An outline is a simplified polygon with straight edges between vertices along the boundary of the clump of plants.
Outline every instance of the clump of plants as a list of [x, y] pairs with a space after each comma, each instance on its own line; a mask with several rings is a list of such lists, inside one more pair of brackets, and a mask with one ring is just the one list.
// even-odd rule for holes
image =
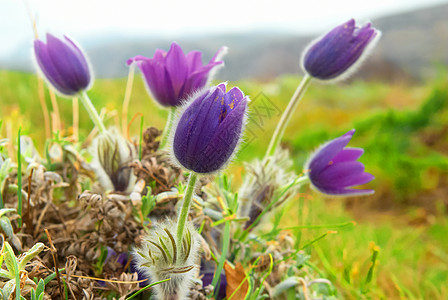
[[[358, 160], [364, 149], [347, 147], [355, 132], [351, 130], [317, 148], [301, 170], [294, 170], [288, 152], [279, 146], [286, 128], [309, 84], [314, 81], [335, 82], [353, 74], [380, 36], [380, 32], [368, 24], [360, 27], [351, 19], [310, 44], [304, 52], [301, 61], [305, 74], [278, 124], [265, 155], [245, 164], [240, 187], [224, 171], [244, 141], [250, 97], [237, 87], [228, 88], [226, 83], [210, 85], [214, 72], [224, 64], [222, 58], [227, 48], [220, 48], [208, 64], [203, 64], [201, 51], [186, 53], [174, 42], [168, 51], [157, 49], [152, 59], [139, 55], [129, 59], [130, 75], [123, 107], [123, 128], [108, 128], [87, 93], [94, 81], [90, 64], [80, 46], [67, 36], [57, 37], [50, 34], [34, 41], [34, 57], [39, 74], [56, 94], [74, 101], [80, 100], [95, 126], [87, 140], [79, 141], [70, 136], [60, 136], [57, 132], [46, 142], [45, 153], [41, 156], [29, 139], [18, 132], [16, 158], [9, 157], [8, 151], [1, 151], [1, 232], [0, 275], [1, 299], [70, 299], [231, 299], [331, 299], [338, 295], [331, 282], [322, 277], [304, 250], [325, 235], [301, 245], [288, 230], [278, 230], [279, 218], [270, 221], [270, 213], [296, 199], [306, 185], [323, 194], [334, 196], [368, 195], [374, 190], [352, 188], [369, 182], [374, 178]], [[168, 110], [169, 115], [165, 129], [141, 128], [139, 137], [132, 139], [127, 136], [127, 109], [130, 101], [133, 75], [136, 67], [140, 70], [151, 98]], [[369, 273], [374, 271], [375, 255]], [[150, 111], [141, 113], [149, 118]]]

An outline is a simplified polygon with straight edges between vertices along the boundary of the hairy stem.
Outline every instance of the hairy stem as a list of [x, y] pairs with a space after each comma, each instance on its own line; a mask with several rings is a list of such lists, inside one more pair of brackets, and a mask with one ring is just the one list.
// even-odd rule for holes
[[159, 149], [163, 149], [166, 145], [168, 141], [169, 136], [172, 128], [175, 114], [176, 108], [174, 107], [172, 107], [169, 112], [168, 118], [164, 129], [160, 144]]
[[311, 77], [307, 74], [306, 74], [297, 88], [290, 101], [287, 107], [283, 113], [274, 133], [270, 141], [267, 151], [265, 155], [264, 160], [273, 155], [278, 147], [293, 113], [296, 109], [300, 101], [311, 81]]
[[176, 237], [177, 253], [178, 259], [182, 249], [182, 245], [183, 235], [186, 224], [187, 219], [194, 190], [198, 175], [191, 171], [189, 178], [186, 191], [183, 200], [181, 211], [180, 211], [177, 223], [177, 235]]
[[128, 110], [132, 91], [132, 87], [134, 78], [135, 70], [135, 65], [131, 64], [129, 68], [129, 70], [126, 87], [122, 110], [122, 133], [124, 137], [129, 138], [127, 129], [128, 123]]
[[82, 91], [79, 95], [80, 95], [80, 99], [87, 111], [91, 119], [95, 125], [98, 129], [100, 133], [105, 133], [106, 129], [94, 106], [93, 105], [86, 92]]

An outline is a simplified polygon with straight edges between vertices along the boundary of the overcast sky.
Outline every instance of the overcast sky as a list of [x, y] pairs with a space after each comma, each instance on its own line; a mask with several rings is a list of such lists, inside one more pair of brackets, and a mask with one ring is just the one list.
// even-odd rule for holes
[[320, 33], [352, 17], [362, 22], [377, 17], [447, 2], [448, 0], [377, 0], [373, 1], [349, 0], [231, 0], [224, 1], [206, 0], [126, 0], [9, 0], [0, 0], [0, 55], [10, 53], [33, 37], [25, 2], [37, 19], [38, 31], [42, 35], [47, 31], [55, 33], [67, 33], [76, 39], [80, 39], [95, 35], [115, 32], [125, 35], [162, 35], [174, 38], [181, 35], [232, 32], [246, 32], [256, 30], [279, 30], [300, 33]]

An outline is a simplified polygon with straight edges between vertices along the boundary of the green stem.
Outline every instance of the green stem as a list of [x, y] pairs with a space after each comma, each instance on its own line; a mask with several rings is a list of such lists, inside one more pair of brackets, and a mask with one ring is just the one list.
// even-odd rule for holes
[[176, 109], [177, 108], [173, 107], [169, 110], [169, 113], [165, 127], [163, 131], [163, 133], [160, 144], [159, 149], [163, 149], [166, 145], [168, 141], [169, 136], [172, 128]]
[[190, 207], [191, 201], [193, 194], [198, 175], [191, 171], [189, 178], [186, 191], [184, 196], [183, 201], [182, 207], [178, 218], [177, 227], [177, 237], [176, 241], [177, 249], [177, 254], [179, 258], [182, 248], [182, 243], [183, 235]]
[[90, 117], [93, 122], [98, 129], [100, 133], [105, 133], [106, 129], [94, 106], [93, 105], [86, 92], [82, 91], [79, 95], [81, 97], [79, 97]]
[[18, 220], [18, 227], [21, 228], [22, 226], [22, 173], [21, 166], [22, 168], [21, 157], [21, 128], [19, 128], [18, 133], [17, 141], [18, 145], [17, 162], [18, 163], [17, 170], [17, 179], [18, 193], [17, 191], [18, 203], [17, 212], [20, 217]]
[[296, 109], [300, 101], [311, 81], [311, 77], [307, 74], [306, 74], [297, 88], [282, 116], [271, 139], [266, 153], [264, 159], [265, 161], [269, 156], [273, 156], [284, 134], [286, 128], [290, 120], [293, 113]]
[[230, 239], [230, 221], [227, 221], [225, 224], [223, 238], [222, 250], [218, 265], [213, 278], [212, 285], [214, 287], [215, 291], [215, 297], [217, 297], [217, 293], [219, 293], [219, 288], [218, 284], [220, 281], [221, 277], [221, 273], [223, 269], [229, 247]]

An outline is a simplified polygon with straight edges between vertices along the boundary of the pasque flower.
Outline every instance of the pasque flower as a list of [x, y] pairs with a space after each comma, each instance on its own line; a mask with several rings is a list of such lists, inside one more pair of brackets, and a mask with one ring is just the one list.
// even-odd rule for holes
[[140, 55], [129, 59], [126, 63], [129, 65], [135, 62], [143, 74], [147, 87], [155, 99], [163, 106], [169, 107], [181, 105], [183, 99], [193, 92], [204, 87], [209, 80], [211, 71], [224, 62], [218, 61], [218, 57], [225, 51], [225, 47], [221, 48], [215, 55], [208, 64], [202, 65], [202, 53], [198, 51], [192, 51], [185, 55], [180, 46], [174, 42], [171, 46], [168, 52], [157, 48], [153, 58], [148, 58]]
[[86, 57], [82, 50], [68, 37], [58, 38], [48, 33], [46, 36], [47, 44], [40, 40], [34, 40], [34, 52], [36, 61], [39, 68], [49, 83], [61, 94], [67, 96], [72, 96], [77, 94], [81, 91], [88, 89], [91, 83], [93, 77]]
[[369, 50], [373, 48], [381, 34], [381, 32], [374, 28], [369, 23], [361, 27], [357, 26], [354, 19], [352, 19], [336, 27], [325, 35], [313, 42], [307, 47], [302, 56], [302, 66], [305, 72], [314, 78], [322, 80], [342, 79], [350, 75], [368, 54]]
[[223, 167], [229, 160], [233, 154], [240, 140], [245, 121], [248, 99], [239, 88], [235, 87], [226, 92], [226, 84], [221, 84], [192, 97], [193, 99], [180, 116], [174, 135], [173, 142], [173, 150], [175, 159], [186, 169], [199, 173], [211, 173], [216, 171]]
[[305, 166], [306, 171], [313, 187], [324, 194], [344, 196], [353, 195], [371, 194], [375, 191], [368, 189], [351, 189], [351, 187], [367, 183], [374, 179], [374, 175], [364, 172], [364, 165], [356, 160], [363, 154], [364, 149], [346, 147], [356, 130], [353, 129], [345, 134], [321, 146], [311, 157]]

